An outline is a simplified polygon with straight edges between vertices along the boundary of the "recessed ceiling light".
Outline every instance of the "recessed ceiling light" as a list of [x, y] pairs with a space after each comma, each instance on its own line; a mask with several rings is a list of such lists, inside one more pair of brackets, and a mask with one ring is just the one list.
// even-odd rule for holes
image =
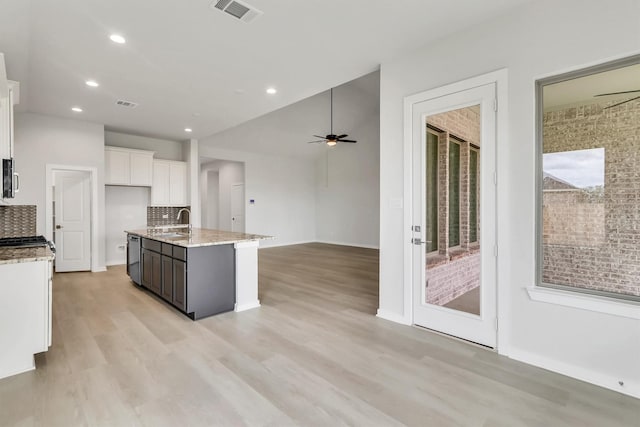
[[117, 34], [113, 34], [109, 37], [111, 41], [112, 41], [119, 44], [123, 44], [126, 43], [126, 39], [122, 36]]
[[100, 85], [94, 80], [88, 80], [85, 82], [87, 86], [93, 87], [97, 87]]
[[83, 109], [79, 107], [72, 107], [71, 110], [78, 113], [83, 112]]
[[185, 128], [184, 131], [188, 133], [191, 133], [192, 131], [192, 129], [190, 128]]
[[277, 93], [277, 90], [275, 88], [271, 87], [270, 87], [266, 89], [266, 93], [272, 95]]

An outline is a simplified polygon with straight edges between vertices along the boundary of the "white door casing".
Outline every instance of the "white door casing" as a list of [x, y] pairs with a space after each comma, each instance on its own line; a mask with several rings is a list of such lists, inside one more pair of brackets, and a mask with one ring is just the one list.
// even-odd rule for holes
[[55, 222], [54, 227], [56, 246], [57, 250], [55, 264], [56, 272], [84, 271], [91, 270], [91, 205], [90, 174], [82, 171], [55, 171]]
[[[497, 342], [496, 281], [496, 186], [494, 180], [496, 168], [496, 84], [492, 83], [468, 88], [448, 94], [437, 93], [432, 96], [426, 91], [423, 98], [413, 103], [411, 107], [412, 167], [413, 172], [412, 199], [412, 225], [421, 227], [422, 232], [426, 230], [426, 213], [425, 191], [426, 175], [425, 160], [426, 120], [428, 116], [480, 104], [481, 116], [481, 146], [482, 154], [480, 158], [480, 201], [479, 216], [482, 220], [480, 247], [480, 316], [425, 302], [426, 284], [426, 257], [425, 244], [412, 244], [413, 323], [422, 326], [494, 348]], [[423, 233], [414, 232], [413, 237], [424, 241]]]
[[245, 232], [245, 223], [244, 200], [244, 184], [242, 183], [232, 184], [231, 193], [231, 223], [232, 231], [237, 232]]

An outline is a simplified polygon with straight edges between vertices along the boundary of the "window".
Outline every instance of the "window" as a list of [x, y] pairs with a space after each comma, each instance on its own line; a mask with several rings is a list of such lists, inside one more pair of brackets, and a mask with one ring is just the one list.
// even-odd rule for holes
[[426, 154], [426, 240], [426, 252], [430, 253], [438, 250], [438, 135], [427, 129]]
[[471, 148], [470, 151], [469, 174], [469, 243], [478, 243], [478, 215], [479, 189], [478, 185], [479, 177], [479, 152], [477, 148]]
[[626, 299], [640, 300], [640, 181], [638, 173], [640, 162], [640, 55], [632, 58], [542, 80], [537, 82], [538, 127], [537, 258], [538, 270], [537, 285]]
[[460, 244], [460, 159], [460, 144], [451, 138], [449, 144], [449, 216], [449, 248], [461, 245]]

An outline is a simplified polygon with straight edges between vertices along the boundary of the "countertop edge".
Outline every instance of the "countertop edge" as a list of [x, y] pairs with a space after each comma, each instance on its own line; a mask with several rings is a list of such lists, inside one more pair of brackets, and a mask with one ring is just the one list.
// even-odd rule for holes
[[[254, 235], [250, 238], [238, 239], [226, 239], [214, 241], [193, 243], [185, 242], [185, 238], [164, 238], [150, 233], [146, 233], [140, 230], [124, 230], [125, 233], [152, 240], [177, 246], [189, 248], [223, 245], [254, 241], [275, 239], [273, 236]], [[211, 230], [215, 232], [219, 230]]]

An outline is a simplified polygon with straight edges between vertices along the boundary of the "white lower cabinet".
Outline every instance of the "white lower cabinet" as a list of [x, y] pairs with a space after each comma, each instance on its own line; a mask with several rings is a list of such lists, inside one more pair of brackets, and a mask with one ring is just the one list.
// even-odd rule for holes
[[151, 190], [151, 206], [185, 206], [187, 203], [187, 167], [186, 162], [163, 160], [153, 160], [153, 182]]
[[0, 265], [0, 333], [0, 379], [30, 370], [35, 369], [34, 354], [49, 350], [51, 343], [51, 261], [45, 260]]

